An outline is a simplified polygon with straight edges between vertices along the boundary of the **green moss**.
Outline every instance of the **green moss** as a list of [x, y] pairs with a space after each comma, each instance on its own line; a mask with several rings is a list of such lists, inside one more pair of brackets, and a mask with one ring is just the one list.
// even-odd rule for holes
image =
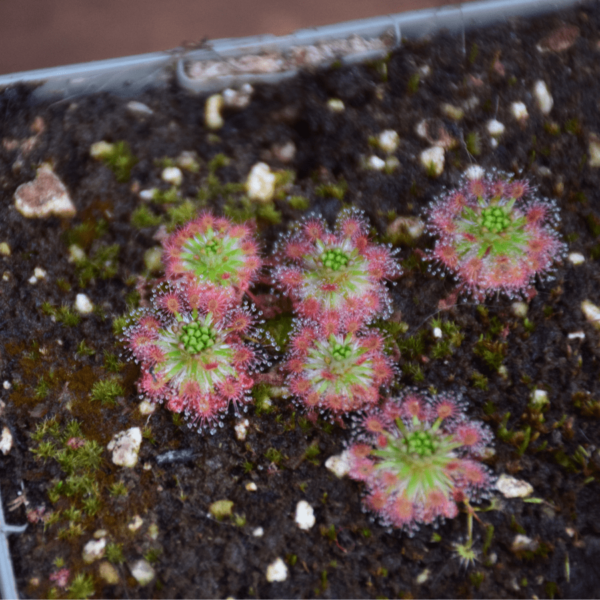
[[418, 91], [420, 83], [420, 75], [417, 71], [410, 76], [407, 85], [407, 92], [410, 94], [414, 94]]
[[62, 291], [67, 292], [71, 291], [72, 287], [70, 283], [66, 280], [63, 278], [57, 278], [56, 283], [57, 287]]
[[293, 316], [288, 313], [284, 313], [276, 317], [267, 321], [264, 326], [266, 331], [270, 334], [281, 351], [285, 351], [286, 348], [289, 341], [289, 336], [292, 328]]
[[105, 405], [112, 406], [116, 405], [116, 398], [125, 394], [124, 390], [118, 381], [114, 379], [108, 379], [106, 380], [98, 381], [93, 385], [89, 400], [92, 402], [100, 401], [103, 406]]
[[150, 563], [154, 563], [158, 562], [159, 559], [162, 554], [162, 550], [159, 548], [151, 548], [145, 552], [144, 555], [145, 560], [146, 560]]
[[481, 390], [486, 391], [488, 390], [488, 378], [482, 374], [476, 371], [471, 374], [471, 378], [474, 387]]
[[104, 236], [108, 230], [108, 224], [105, 220], [100, 218], [87, 220], [67, 231], [64, 235], [65, 243], [69, 246], [76, 245], [85, 250], [89, 250], [94, 241]]
[[76, 355], [79, 356], [83, 357], [88, 356], [92, 356], [95, 354], [95, 350], [87, 345], [84, 339], [79, 344], [77, 348]]
[[143, 205], [134, 210], [131, 217], [131, 222], [133, 226], [139, 229], [158, 226], [162, 221], [161, 216], [154, 214], [147, 206]]
[[311, 463], [316, 466], [320, 466], [320, 462], [317, 459], [320, 453], [318, 442], [314, 441], [310, 446], [308, 446], [304, 453], [304, 458]]
[[116, 276], [118, 269], [118, 257], [120, 249], [119, 244], [111, 244], [113, 245], [101, 246], [91, 256], [77, 263], [77, 271], [80, 287], [86, 287], [90, 281], [97, 278], [104, 279], [108, 279]]
[[507, 352], [507, 344], [499, 341], [493, 341], [484, 338], [483, 333], [474, 347], [473, 351], [475, 355], [481, 357], [488, 366], [495, 371], [497, 371], [501, 365]]
[[478, 132], [469, 132], [466, 136], [465, 143], [467, 150], [471, 155], [476, 157], [480, 155], [482, 150], [481, 145], [481, 138]]
[[123, 551], [123, 545], [121, 544], [111, 542], [107, 544], [105, 554], [106, 552], [106, 557], [109, 562], [119, 565], [125, 562]]
[[91, 576], [83, 573], [79, 573], [74, 578], [68, 589], [69, 594], [68, 597], [72, 599], [86, 599], [95, 594], [93, 580]]
[[171, 231], [193, 219], [197, 213], [197, 207], [193, 204], [191, 200], [187, 200], [176, 206], [170, 207], [167, 211], [168, 222], [167, 227], [168, 231]]
[[283, 454], [278, 450], [272, 447], [270, 447], [265, 453], [265, 458], [270, 462], [278, 466], [280, 466], [285, 458]]
[[112, 150], [103, 154], [100, 159], [103, 163], [113, 171], [118, 182], [123, 183], [129, 181], [132, 168], [137, 164], [138, 160], [133, 154], [127, 141], [118, 141], [112, 145]]
[[348, 184], [344, 179], [340, 179], [338, 183], [334, 184], [330, 183], [321, 184], [316, 187], [315, 190], [316, 195], [322, 197], [332, 197], [337, 199], [343, 201], [346, 193], [348, 189]]
[[126, 484], [121, 481], [117, 481], [110, 487], [109, 492], [111, 496], [118, 497], [124, 497], [128, 496], [129, 492], [128, 488], [127, 488]]
[[114, 373], [119, 373], [123, 368], [123, 363], [119, 361], [117, 356], [111, 352], [105, 351], [104, 354], [104, 366], [107, 371]]

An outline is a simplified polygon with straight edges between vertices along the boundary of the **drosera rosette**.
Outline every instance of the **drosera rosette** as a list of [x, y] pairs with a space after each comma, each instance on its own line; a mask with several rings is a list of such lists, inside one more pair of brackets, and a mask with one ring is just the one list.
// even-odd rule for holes
[[153, 296], [150, 309], [141, 309], [132, 315], [133, 323], [124, 333], [124, 341], [132, 356], [141, 366], [141, 376], [137, 384], [140, 395], [151, 401], [165, 403], [168, 409], [176, 413], [183, 413], [190, 425], [201, 430], [208, 428], [212, 434], [223, 424], [222, 420], [230, 405], [245, 410], [251, 400], [250, 391], [254, 383], [253, 375], [268, 362], [258, 343], [257, 319], [253, 308], [246, 304], [239, 306], [234, 291], [180, 283], [161, 285]]
[[286, 384], [297, 403], [311, 412], [322, 411], [336, 417], [350, 411], [356, 411], [377, 404], [381, 388], [390, 384], [394, 377], [395, 371], [391, 361], [384, 353], [384, 340], [380, 334], [363, 326], [360, 321], [329, 316], [320, 323], [303, 320], [296, 321], [290, 342], [288, 355], [283, 367], [287, 374]]
[[367, 321], [376, 315], [384, 316], [390, 313], [390, 297], [385, 285], [385, 280], [394, 280], [402, 274], [391, 247], [374, 243], [370, 240], [368, 223], [362, 213], [354, 209], [341, 211], [333, 233], [322, 218], [313, 216], [306, 219], [290, 234], [278, 243], [274, 252], [275, 260], [280, 263], [274, 272], [274, 281], [292, 300], [295, 311], [303, 317], [318, 320], [325, 313], [338, 311], [359, 315]]
[[558, 209], [552, 201], [536, 197], [527, 180], [510, 180], [502, 174], [490, 174], [464, 182], [462, 186], [434, 202], [427, 210], [427, 230], [438, 238], [429, 256], [432, 261], [442, 266], [457, 277], [460, 291], [472, 294], [475, 299], [480, 300], [497, 293], [503, 293], [510, 297], [523, 296], [532, 292], [535, 278], [547, 276], [553, 264], [564, 255], [566, 248], [556, 230], [559, 220]]
[[210, 286], [231, 288], [235, 289], [240, 297], [246, 292], [257, 275], [262, 263], [259, 253], [259, 247], [248, 224], [237, 224], [224, 217], [217, 217], [207, 211], [197, 218], [189, 222], [164, 241], [164, 256], [166, 278], [171, 281], [182, 279]]
[[434, 524], [445, 518], [454, 518], [458, 513], [458, 503], [465, 501], [477, 501], [488, 496], [495, 479], [484, 464], [480, 462], [486, 448], [492, 440], [491, 431], [481, 423], [469, 420], [464, 413], [464, 405], [459, 396], [448, 394], [430, 396], [413, 391], [409, 391], [400, 397], [387, 399], [380, 408], [375, 408], [356, 418], [353, 444], [349, 447], [350, 477], [365, 483], [366, 493], [364, 500], [365, 507], [379, 517], [385, 526], [399, 528], [412, 533], [422, 524]]

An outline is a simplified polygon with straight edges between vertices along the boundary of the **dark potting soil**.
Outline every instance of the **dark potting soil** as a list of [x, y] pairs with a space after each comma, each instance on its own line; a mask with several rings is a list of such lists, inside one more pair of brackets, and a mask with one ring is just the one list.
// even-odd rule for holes
[[[12, 449], [0, 462], [0, 482], [7, 522], [20, 525], [29, 511], [45, 507], [46, 522], [31, 523], [25, 533], [9, 537], [18, 587], [23, 598], [73, 594], [48, 578], [62, 567], [70, 570], [70, 581], [84, 573], [99, 597], [600, 597], [600, 453], [599, 332], [585, 320], [580, 303], [600, 299], [600, 175], [589, 163], [588, 147], [592, 134], [600, 132], [600, 7], [595, 4], [566, 13], [457, 35], [441, 34], [430, 40], [406, 43], [385, 62], [305, 73], [278, 86], [258, 85], [247, 109], [225, 112], [225, 126], [214, 134], [204, 126], [204, 100], [176, 88], [148, 92], [136, 98], [155, 111], [150, 115], [133, 115], [124, 100], [105, 93], [34, 105], [29, 87], [13, 87], [0, 92], [2, 140], [26, 140], [38, 115], [46, 126], [31, 149], [0, 144], [0, 181], [4, 211], [0, 226], [0, 241], [9, 243], [11, 255], [2, 257], [0, 291], [1, 337], [2, 421], [15, 437]], [[322, 420], [313, 424], [285, 398], [274, 396], [248, 411], [249, 427], [246, 441], [236, 440], [233, 413], [215, 435], [197, 434], [160, 406], [150, 417], [140, 415], [135, 387], [139, 367], [121, 357], [113, 321], [147, 299], [145, 252], [155, 246], [160, 224], [172, 228], [205, 206], [238, 217], [257, 214], [261, 242], [267, 255], [278, 235], [308, 212], [319, 212], [332, 224], [342, 206], [364, 209], [380, 239], [388, 241], [387, 227], [398, 216], [419, 217], [430, 201], [459, 183], [462, 172], [473, 162], [527, 178], [542, 195], [556, 200], [561, 214], [560, 231], [571, 251], [584, 254], [584, 264], [559, 263], [553, 279], [538, 282], [525, 319], [513, 315], [512, 299], [493, 298], [480, 305], [466, 299], [440, 313], [439, 302], [451, 298], [455, 281], [431, 274], [421, 256], [434, 242], [428, 237], [396, 240], [405, 273], [392, 289], [395, 320], [406, 324], [407, 331], [390, 333], [390, 347], [399, 349], [396, 391], [408, 386], [463, 393], [471, 417], [487, 422], [495, 434], [495, 453], [487, 462], [496, 474], [510, 474], [534, 486], [533, 501], [502, 498], [480, 504], [473, 530], [477, 559], [473, 566], [462, 565], [453, 546], [467, 539], [466, 513], [435, 528], [423, 525], [414, 537], [384, 528], [361, 509], [361, 484], [326, 470], [324, 460], [343, 451], [350, 429]], [[115, 467], [106, 449], [99, 469], [70, 468], [43, 456], [42, 443], [60, 445], [59, 437], [73, 418], [81, 423], [81, 436], [105, 447], [115, 433], [138, 425], [145, 432], [137, 467]], [[16, 186], [33, 179], [41, 162], [51, 162], [71, 194], [78, 213], [73, 220], [23, 218], [12, 206]], [[280, 213], [245, 205], [238, 185], [258, 160], [295, 171], [295, 181], [273, 205]], [[438, 118], [458, 144], [447, 152], [444, 173], [430, 178], [417, 157], [429, 145], [415, 134], [415, 125], [425, 118]], [[161, 168], [184, 151], [196, 151], [201, 168], [185, 172], [180, 198], [172, 204], [140, 200], [139, 189], [168, 188], [160, 179]], [[122, 183], [106, 165], [89, 157], [91, 143], [126, 140], [138, 161]], [[387, 128], [399, 132], [398, 167], [392, 174], [365, 169], [363, 157], [380, 153], [368, 140]], [[99, 575], [99, 560], [89, 565], [82, 560], [83, 546], [102, 528], [119, 583], [109, 584]], [[565, 23], [579, 27], [579, 36], [568, 50], [540, 52], [536, 44]], [[456, 324], [458, 333], [442, 352], [432, 332], [432, 318]], [[295, 505], [304, 498], [315, 509], [316, 525], [302, 532], [294, 522]], [[131, 575], [130, 566], [143, 556], [155, 567], [156, 579], [142, 588]], [[549, 116], [541, 114], [531, 90], [539, 79], [545, 81], [555, 101]], [[284, 582], [266, 582], [266, 568], [279, 556], [290, 571]], [[232, 516], [219, 521], [209, 515], [209, 506], [220, 499], [233, 501]], [[86, 293], [96, 307], [92, 314], [78, 318], [73, 308], [77, 293]], [[273, 146], [293, 140], [297, 150], [290, 164], [279, 163]], [[495, 149], [484, 126], [494, 117], [507, 126]], [[282, 342], [291, 316], [285, 312], [266, 323]], [[112, 379], [121, 386], [114, 394], [92, 401], [98, 382]], [[533, 389], [547, 390], [549, 403], [543, 412], [529, 406]], [[520, 124], [509, 111], [514, 100], [526, 103], [530, 117]], [[441, 110], [443, 102], [464, 108], [464, 118], [453, 122]], [[69, 261], [71, 243], [83, 248], [88, 259], [79, 264]], [[335, 114], [326, 107], [329, 98], [341, 98], [346, 110]], [[79, 491], [72, 476], [87, 477], [87, 492]], [[513, 547], [518, 534], [530, 538], [524, 550]], [[28, 282], [37, 266], [47, 273], [34, 284]], [[135, 532], [128, 527], [137, 514], [144, 522]], [[56, 424], [42, 436], [43, 423]], [[308, 209], [292, 199], [304, 196]], [[265, 284], [254, 293], [270, 294]]]

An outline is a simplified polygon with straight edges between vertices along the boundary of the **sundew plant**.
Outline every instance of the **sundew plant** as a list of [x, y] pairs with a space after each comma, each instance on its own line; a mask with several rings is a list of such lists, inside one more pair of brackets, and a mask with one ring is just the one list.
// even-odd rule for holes
[[529, 293], [536, 277], [546, 276], [553, 265], [564, 253], [565, 248], [556, 230], [558, 215], [555, 205], [549, 201], [535, 197], [525, 180], [508, 181], [490, 176], [469, 181], [432, 204], [428, 210], [428, 231], [438, 238], [429, 258], [457, 277], [460, 291], [472, 294], [478, 301], [501, 291], [511, 297]]
[[306, 318], [318, 320], [331, 312], [340, 311], [367, 319], [389, 313], [391, 303], [384, 282], [399, 277], [401, 270], [390, 248], [372, 242], [368, 235], [368, 224], [360, 212], [353, 210], [344, 210], [338, 218], [334, 232], [330, 231], [322, 219], [313, 217], [306, 220], [276, 247], [274, 259], [280, 263], [273, 276], [277, 284], [292, 300], [296, 313]]
[[386, 525], [412, 532], [421, 524], [430, 524], [444, 518], [454, 518], [458, 512], [457, 502], [476, 501], [486, 496], [493, 485], [493, 478], [480, 461], [484, 450], [491, 440], [492, 434], [485, 426], [466, 417], [463, 406], [458, 398], [451, 395], [427, 396], [414, 392], [409, 392], [400, 397], [387, 399], [381, 407], [372, 410], [359, 419], [354, 442], [349, 449], [352, 478], [364, 482], [366, 490], [364, 505]]
[[207, 428], [214, 432], [217, 425], [222, 425], [222, 419], [229, 406], [244, 407], [250, 400], [249, 393], [253, 385], [253, 373], [263, 362], [262, 351], [246, 341], [246, 337], [252, 335], [255, 327], [255, 317], [248, 306], [239, 306], [234, 293], [186, 284], [167, 285], [155, 292], [151, 309], [143, 309], [135, 315], [135, 322], [125, 333], [125, 340], [134, 358], [140, 363], [142, 374], [138, 384], [139, 393], [153, 402], [165, 402], [168, 409], [176, 413], [183, 413], [192, 425], [201, 430]]
[[219, 287], [233, 287], [243, 294], [249, 287], [261, 266], [257, 244], [252, 235], [252, 231], [247, 224], [235, 224], [225, 218], [216, 217], [209, 213], [205, 213], [198, 218], [188, 223], [165, 241], [165, 268], [167, 278], [171, 280], [183, 278], [197, 283]]
[[300, 324], [298, 330], [290, 341], [291, 350], [284, 368], [288, 373], [287, 386], [300, 404], [311, 411], [318, 409], [337, 415], [375, 405], [379, 400], [380, 387], [389, 384], [393, 378], [394, 372], [391, 362], [383, 352], [383, 340], [380, 335], [364, 328], [358, 331], [346, 332], [337, 322], [333, 324], [326, 322], [319, 325], [314, 324]]

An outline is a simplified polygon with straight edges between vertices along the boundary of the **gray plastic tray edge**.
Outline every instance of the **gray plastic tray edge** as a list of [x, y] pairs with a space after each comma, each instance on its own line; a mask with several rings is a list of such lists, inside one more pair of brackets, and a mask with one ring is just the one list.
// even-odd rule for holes
[[[217, 78], [209, 80], [196, 80], [189, 78], [184, 68], [186, 61], [230, 57], [271, 49], [285, 50], [291, 46], [338, 39], [356, 34], [368, 39], [379, 36], [392, 29], [398, 46], [403, 38], [416, 38], [430, 35], [442, 29], [457, 31], [484, 26], [513, 17], [546, 13], [580, 4], [585, 0], [487, 0], [345, 22], [319, 27], [299, 30], [288, 36], [267, 35], [214, 40], [210, 44], [211, 48], [188, 52], [183, 57], [179, 51], [151, 53], [10, 74], [0, 76], [0, 87], [22, 83], [40, 83], [34, 95], [38, 100], [55, 98], [59, 101], [101, 91], [107, 91], [125, 97], [135, 96], [146, 88], [166, 86], [175, 71], [179, 85], [198, 93], [208, 93], [246, 82], [276, 82], [296, 74], [295, 70], [278, 73]], [[385, 51], [343, 57], [346, 62], [381, 57]]]

